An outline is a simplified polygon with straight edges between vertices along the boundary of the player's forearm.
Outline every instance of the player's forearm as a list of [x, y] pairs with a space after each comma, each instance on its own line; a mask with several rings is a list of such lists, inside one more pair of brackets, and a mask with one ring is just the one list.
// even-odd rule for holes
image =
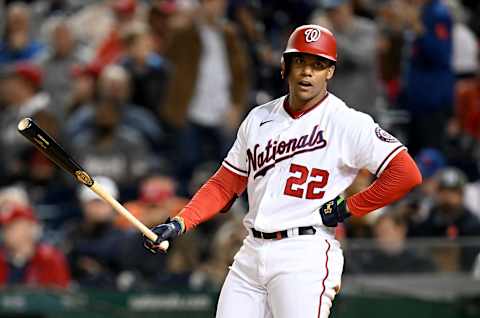
[[365, 190], [358, 193], [352, 196], [347, 199], [347, 205], [350, 212], [354, 215], [361, 216], [392, 203], [396, 201], [405, 195], [414, 187], [418, 185], [422, 182], [422, 177], [415, 163], [411, 157], [406, 151], [402, 151], [396, 156], [392, 160], [377, 180], [369, 187]]
[[192, 229], [199, 224], [211, 218], [217, 214], [229, 204], [235, 197], [243, 192], [246, 186], [247, 180], [246, 178], [235, 174], [223, 167], [221, 167], [197, 192], [186, 206], [181, 211], [177, 216], [182, 217], [186, 230]]
[[232, 199], [234, 195], [226, 192], [214, 181], [210, 179], [208, 182], [203, 185], [190, 201], [182, 210], [178, 215], [183, 218], [186, 230], [196, 227], [199, 224], [208, 220], [220, 212], [223, 207]]

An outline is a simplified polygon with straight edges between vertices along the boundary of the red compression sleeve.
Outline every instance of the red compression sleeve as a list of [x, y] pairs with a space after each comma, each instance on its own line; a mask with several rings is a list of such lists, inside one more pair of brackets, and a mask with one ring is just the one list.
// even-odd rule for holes
[[414, 187], [418, 185], [422, 182], [422, 177], [414, 161], [405, 149], [395, 156], [390, 162], [379, 178], [366, 189], [352, 196], [347, 199], [347, 207], [352, 214], [358, 216], [362, 216], [370, 212], [387, 205], [399, 199], [409, 192]]
[[247, 178], [236, 174], [221, 166], [217, 172], [199, 189], [187, 205], [179, 212], [178, 216], [183, 218], [186, 230], [192, 229], [199, 224], [211, 218], [218, 213], [234, 199], [236, 195], [240, 195], [245, 189], [247, 185]]

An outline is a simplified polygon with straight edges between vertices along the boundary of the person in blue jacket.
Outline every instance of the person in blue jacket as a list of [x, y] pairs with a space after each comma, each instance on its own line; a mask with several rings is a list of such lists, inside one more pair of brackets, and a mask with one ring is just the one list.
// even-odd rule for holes
[[452, 18], [446, 6], [439, 0], [405, 0], [406, 7], [403, 13], [407, 26], [407, 53], [403, 91], [400, 102], [412, 116], [408, 128], [408, 140], [409, 152], [416, 154], [419, 149], [427, 147], [442, 148], [448, 119], [453, 109], [454, 74], [451, 66], [452, 56]]

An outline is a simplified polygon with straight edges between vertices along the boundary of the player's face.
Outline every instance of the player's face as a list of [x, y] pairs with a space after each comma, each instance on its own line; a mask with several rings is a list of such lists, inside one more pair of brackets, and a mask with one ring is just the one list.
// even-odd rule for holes
[[289, 86], [289, 92], [294, 101], [303, 104], [320, 101], [324, 96], [326, 92], [327, 80], [329, 80], [333, 75], [335, 67], [333, 66], [326, 60], [316, 56], [308, 54], [298, 54], [292, 58], [288, 80]]

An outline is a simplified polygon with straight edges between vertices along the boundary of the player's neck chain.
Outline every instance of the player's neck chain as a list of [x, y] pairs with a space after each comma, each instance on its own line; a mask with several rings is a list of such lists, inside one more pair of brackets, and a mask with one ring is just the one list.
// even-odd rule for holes
[[254, 178], [265, 175], [267, 171], [275, 166], [275, 164], [281, 161], [295, 156], [296, 154], [313, 151], [324, 148], [327, 144], [327, 141], [325, 140], [323, 135], [324, 131], [319, 129], [317, 124], [313, 129], [310, 134], [301, 136], [300, 138], [292, 138], [288, 140], [276, 141], [268, 140], [268, 141], [263, 151], [259, 151], [260, 145], [256, 144], [252, 150], [247, 148], [248, 166], [248, 172], [255, 172]]

